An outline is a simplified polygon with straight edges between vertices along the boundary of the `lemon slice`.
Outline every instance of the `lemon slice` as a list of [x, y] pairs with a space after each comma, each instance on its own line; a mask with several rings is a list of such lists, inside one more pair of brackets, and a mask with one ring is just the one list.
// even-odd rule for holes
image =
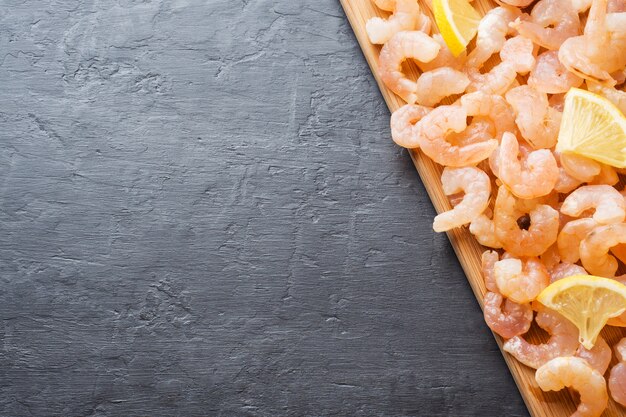
[[626, 168], [626, 118], [615, 105], [603, 97], [587, 91], [575, 88], [571, 88], [566, 95], [556, 151], [577, 154], [619, 168]]
[[580, 343], [587, 349], [592, 348], [598, 335], [609, 319], [617, 316], [626, 311], [626, 286], [615, 280], [588, 275], [575, 275], [554, 282], [540, 293], [537, 300], [546, 306], [560, 313], [578, 327]]
[[432, 7], [436, 23], [443, 38], [451, 52], [456, 57], [465, 50], [467, 45], [476, 34], [481, 15], [473, 8], [467, 0], [433, 0]]

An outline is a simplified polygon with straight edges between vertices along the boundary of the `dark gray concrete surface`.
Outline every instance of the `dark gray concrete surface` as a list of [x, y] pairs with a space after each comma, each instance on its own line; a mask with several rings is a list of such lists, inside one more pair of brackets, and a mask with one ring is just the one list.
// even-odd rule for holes
[[434, 211], [406, 152], [390, 143], [388, 128], [389, 115], [337, 0], [4, 0], [0, 10], [0, 416], [528, 416], [524, 406], [445, 236], [430, 230]]

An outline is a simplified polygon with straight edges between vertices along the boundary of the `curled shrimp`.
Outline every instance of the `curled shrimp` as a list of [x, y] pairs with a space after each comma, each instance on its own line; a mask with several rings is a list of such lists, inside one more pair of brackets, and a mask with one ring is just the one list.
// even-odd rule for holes
[[525, 333], [529, 330], [533, 317], [533, 311], [529, 304], [519, 304], [504, 298], [501, 294], [494, 292], [487, 292], [484, 297], [484, 319], [490, 329], [501, 336], [508, 339]]
[[615, 86], [616, 82], [610, 74], [621, 69], [626, 65], [626, 46], [623, 38], [626, 34], [626, 27], [612, 27], [620, 32], [610, 31], [607, 25], [607, 0], [593, 0], [586, 23], [583, 35], [572, 37], [564, 41], [559, 50], [559, 60], [567, 69], [580, 77], [609, 86]]
[[442, 67], [424, 73], [418, 78], [415, 87], [416, 102], [425, 106], [433, 106], [437, 104], [444, 98], [449, 96], [463, 93], [470, 83], [469, 79], [465, 74], [450, 67]]
[[522, 13], [516, 8], [506, 6], [502, 6], [491, 9], [487, 13], [481, 20], [477, 28], [476, 43], [476, 47], [467, 55], [467, 66], [479, 69], [493, 54], [500, 52], [506, 40], [506, 36], [514, 31], [509, 25]]
[[441, 46], [437, 55], [433, 60], [426, 62], [416, 61], [417, 65], [423, 73], [442, 67], [449, 67], [458, 70], [462, 69], [466, 55], [465, 51], [456, 57], [452, 53], [445, 42], [444, 38], [439, 34], [432, 35], [432, 39]]
[[[418, 23], [418, 19], [420, 15], [420, 8], [417, 0], [395, 0], [393, 6], [393, 14], [386, 20], [379, 17], [372, 17], [366, 23], [366, 31], [371, 43], [376, 44], [383, 44], [390, 40], [396, 34], [403, 31], [408, 31], [416, 29]], [[388, 7], [391, 7], [391, 2], [375, 2], [377, 6], [384, 6], [383, 10], [389, 10]]]
[[470, 223], [469, 230], [481, 245], [492, 248], [501, 248], [502, 244], [496, 236], [494, 221], [484, 214], [481, 214]]
[[467, 94], [461, 97], [460, 101], [461, 105], [466, 111], [468, 116], [475, 117], [483, 116], [487, 118], [492, 122], [495, 129], [495, 139], [500, 140], [506, 132], [515, 131], [515, 123], [512, 108], [500, 95], [490, 94], [480, 91]]
[[500, 52], [500, 57], [502, 61], [488, 72], [483, 74], [476, 68], [470, 67], [466, 68], [467, 74], [471, 82], [467, 91], [475, 91], [479, 90], [492, 94], [502, 94], [506, 92], [516, 80], [517, 74], [524, 74], [529, 72], [535, 64], [534, 48], [531, 41], [520, 36], [516, 36], [507, 40], [504, 44]]
[[612, 358], [612, 354], [611, 349], [605, 340], [600, 336], [598, 336], [594, 345], [591, 349], [587, 349], [582, 345], [580, 345], [574, 356], [584, 359], [594, 369], [602, 375], [606, 372]]
[[[500, 186], [498, 192], [495, 204], [494, 217], [496, 235], [505, 250], [515, 256], [538, 256], [556, 242], [559, 226], [559, 213], [549, 205], [538, 204], [528, 212], [517, 207], [517, 200], [508, 190], [505, 186]], [[527, 214], [530, 219], [530, 224], [527, 230], [519, 226], [518, 219]]]
[[626, 338], [622, 338], [615, 346], [616, 356], [619, 361], [611, 370], [609, 377], [608, 385], [611, 396], [615, 401], [624, 406], [626, 406]]
[[614, 188], [608, 185], [587, 185], [574, 190], [563, 202], [561, 209], [562, 213], [571, 217], [579, 217], [584, 212], [588, 210], [595, 209], [593, 219], [599, 224], [610, 224], [623, 222], [626, 217], [626, 203], [624, 197]]
[[556, 243], [548, 248], [539, 258], [544, 266], [550, 271], [550, 281], [552, 278], [552, 269], [558, 266], [561, 261], [560, 255]]
[[536, 3], [531, 12], [530, 16], [526, 15], [519, 18], [510, 25], [517, 30], [519, 34], [529, 39], [533, 42], [549, 50], [558, 50], [560, 46], [566, 39], [579, 34], [580, 19], [577, 12], [572, 8], [570, 0], [541, 0]]
[[412, 104], [406, 104], [393, 112], [390, 119], [391, 133], [393, 141], [400, 146], [407, 148], [418, 148], [419, 146], [417, 139], [417, 136], [414, 132], [416, 123], [432, 110], [431, 108]]
[[462, 200], [451, 210], [440, 214], [435, 217], [433, 225], [433, 229], [437, 232], [447, 231], [453, 228], [469, 223], [486, 209], [488, 205], [491, 191], [491, 184], [489, 176], [479, 169], [474, 167], [452, 168], [446, 167], [443, 172], [441, 178], [443, 190], [446, 195], [452, 195], [457, 193], [464, 192], [465, 194]]
[[558, 391], [566, 387], [570, 387], [578, 392], [580, 396], [580, 402], [576, 411], [571, 417], [599, 417], [606, 408], [608, 403], [608, 397], [605, 379], [598, 371], [594, 369], [583, 359], [569, 356], [570, 357], [558, 357], [546, 363], [539, 368], [535, 374], [535, 378], [540, 388], [544, 391]]
[[587, 80], [586, 84], [589, 91], [593, 92], [600, 95], [604, 97], [610, 101], [614, 104], [621, 110], [623, 114], [626, 114], [626, 92], [617, 89], [613, 87], [609, 87]]
[[502, 138], [498, 153], [499, 169], [497, 173], [498, 178], [517, 196], [524, 199], [531, 199], [549, 194], [553, 189], [558, 179], [559, 173], [557, 164], [551, 151], [547, 149], [536, 150], [529, 153], [527, 157], [520, 162], [518, 159], [519, 149], [519, 145], [516, 138], [512, 133], [506, 132]]
[[614, 185], [619, 182], [619, 178], [616, 170], [612, 167], [605, 164], [600, 164], [601, 168], [600, 173], [589, 182], [590, 185]]
[[614, 277], [618, 267], [618, 263], [614, 256], [610, 255], [609, 251], [612, 247], [622, 243], [626, 243], [626, 224], [623, 223], [599, 226], [594, 228], [580, 244], [580, 256], [582, 264], [586, 270], [595, 275], [606, 277]]
[[557, 243], [560, 255], [563, 261], [571, 263], [575, 263], [580, 259], [579, 248], [580, 244], [597, 225], [596, 221], [590, 218], [582, 218], [580, 219], [572, 220], [564, 225], [557, 238]]
[[579, 346], [578, 335], [578, 329], [570, 322], [559, 314], [546, 308], [541, 308], [537, 314], [535, 320], [540, 327], [550, 334], [548, 341], [542, 344], [532, 344], [528, 342], [523, 338], [519, 336], [514, 337], [504, 343], [503, 350], [511, 354], [522, 363], [535, 369], [539, 368], [546, 363], [557, 357], [574, 355]]
[[527, 82], [530, 87], [547, 94], [555, 94], [566, 93], [571, 87], [578, 87], [582, 84], [583, 79], [570, 72], [559, 60], [557, 51], [547, 51], [542, 53], [537, 57], [535, 66], [531, 71]]
[[556, 192], [563, 193], [568, 193], [572, 191], [578, 187], [583, 182], [573, 177], [572, 177], [562, 165], [561, 160], [561, 154], [558, 152], [554, 152], [555, 159], [559, 168], [559, 177], [556, 184], [554, 188]]
[[519, 259], [509, 258], [496, 262], [494, 266], [494, 273], [497, 285], [501, 294], [511, 300], [518, 303], [528, 303], [534, 300], [541, 291], [549, 285], [550, 277], [546, 267], [536, 258], [528, 258], [523, 261]]
[[576, 275], [587, 275], [587, 271], [582, 267], [576, 264], [571, 263], [567, 262], [561, 262], [551, 270], [550, 275], [550, 283], [557, 281], [564, 278]]
[[417, 88], [417, 83], [407, 78], [402, 71], [402, 63], [409, 58], [424, 62], [428, 62], [436, 57], [441, 46], [429, 36], [419, 31], [406, 31], [397, 33], [382, 48], [379, 56], [380, 74], [381, 78], [387, 87], [402, 98], [409, 104], [415, 103], [417, 96], [416, 92]]
[[456, 146], [446, 140], [446, 136], [453, 132], [462, 132], [467, 126], [466, 121], [467, 113], [462, 106], [444, 105], [434, 109], [418, 123], [418, 129], [419, 135], [418, 139], [420, 147], [424, 153], [434, 161], [442, 165], [456, 167], [474, 165], [487, 158], [497, 146], [497, 140], [491, 139], [484, 142], [475, 143], [463, 146]]
[[601, 164], [591, 159], [579, 155], [567, 153], [560, 153], [560, 161], [561, 165], [570, 176], [582, 182], [589, 182], [593, 180], [593, 178], [600, 174], [601, 170]]
[[481, 256], [481, 264], [483, 276], [485, 281], [485, 285], [488, 291], [498, 293], [499, 291], [496, 281], [495, 276], [494, 269], [495, 263], [499, 261], [499, 254], [495, 251], [485, 251]]
[[451, 133], [447, 138], [448, 141], [454, 145], [463, 146], [475, 143], [486, 141], [495, 137], [496, 133], [494, 125], [490, 118], [485, 116], [475, 116], [464, 131], [456, 133]]
[[550, 148], [556, 145], [561, 118], [561, 113], [549, 106], [547, 95], [538, 91], [527, 85], [523, 85], [515, 88], [508, 91], [505, 96], [506, 100], [512, 107], [516, 117], [515, 121], [524, 139], [536, 149]]

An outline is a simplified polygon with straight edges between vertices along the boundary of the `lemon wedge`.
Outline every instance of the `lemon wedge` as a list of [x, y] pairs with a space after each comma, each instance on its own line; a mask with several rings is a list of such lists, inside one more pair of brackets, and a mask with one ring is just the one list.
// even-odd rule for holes
[[609, 319], [617, 316], [626, 311], [626, 286], [615, 280], [588, 275], [575, 275], [554, 282], [540, 293], [537, 300], [544, 305], [560, 313], [578, 327], [580, 343], [587, 349], [592, 349], [598, 335]]
[[451, 52], [455, 57], [461, 54], [465, 50], [467, 45], [476, 34], [481, 15], [473, 8], [467, 0], [433, 0], [432, 7], [436, 23], [443, 38]]
[[566, 95], [563, 113], [556, 150], [560, 152], [577, 154], [618, 168], [626, 168], [626, 118], [616, 106], [604, 97], [579, 88], [571, 88]]

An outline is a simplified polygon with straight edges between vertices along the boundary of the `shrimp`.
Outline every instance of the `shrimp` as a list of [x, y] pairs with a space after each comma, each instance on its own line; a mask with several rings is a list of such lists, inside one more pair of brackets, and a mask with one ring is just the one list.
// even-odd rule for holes
[[485, 251], [481, 256], [481, 260], [482, 272], [484, 277], [486, 289], [491, 292], [499, 293], [498, 287], [495, 279], [494, 268], [495, 263], [499, 261], [499, 254], [495, 251]]
[[457, 106], [443, 105], [434, 109], [419, 122], [417, 126], [424, 126], [417, 129], [419, 133], [418, 142], [423, 152], [435, 162], [445, 166], [457, 167], [474, 165], [489, 157], [498, 144], [496, 139], [489, 140], [464, 146], [456, 146], [446, 141], [446, 136], [451, 132], [460, 132], [467, 127], [466, 121], [467, 113], [463, 107]]
[[494, 138], [496, 132], [492, 121], [487, 116], [473, 116], [471, 122], [466, 129], [461, 132], [455, 133], [451, 133], [447, 138], [448, 141], [454, 145], [463, 146], [474, 143], [481, 142]]
[[591, 6], [592, 0], [572, 0], [572, 6], [577, 13], [580, 14], [586, 12]]
[[615, 169], [608, 165], [604, 164], [600, 164], [601, 168], [600, 173], [589, 182], [590, 185], [614, 185], [619, 182], [619, 178], [617, 173]]
[[626, 223], [619, 223], [599, 226], [592, 230], [580, 244], [580, 256], [582, 264], [586, 270], [595, 275], [607, 277], [614, 277], [618, 267], [618, 263], [614, 256], [608, 253], [611, 247], [615, 246], [622, 243], [626, 243]]
[[520, 8], [523, 8], [531, 4], [534, 0], [496, 0], [496, 4], [497, 3], [502, 6], [512, 6]]
[[506, 40], [500, 52], [501, 63], [492, 68], [488, 73], [482, 74], [477, 68], [467, 67], [466, 71], [471, 83], [467, 91], [475, 91], [480, 90], [492, 94], [504, 94], [516, 80], [517, 73], [524, 74], [529, 72], [535, 64], [534, 48], [531, 41], [520, 36]]
[[557, 51], [547, 51], [542, 53], [537, 57], [535, 66], [531, 71], [527, 82], [529, 86], [543, 93], [552, 94], [566, 93], [571, 87], [578, 87], [582, 84], [583, 79], [567, 70], [559, 60]]
[[591, 349], [587, 349], [582, 345], [579, 346], [574, 356], [584, 359], [594, 369], [602, 375], [606, 372], [612, 358], [612, 354], [611, 349], [605, 340], [600, 336], [598, 336], [594, 345]]
[[617, 89], [612, 87], [609, 87], [587, 80], [586, 83], [588, 90], [604, 97], [610, 101], [618, 107], [622, 112], [622, 113], [626, 114], [626, 92]]
[[484, 214], [481, 214], [470, 223], [469, 230], [480, 244], [487, 247], [496, 248], [501, 248], [502, 244], [496, 236], [494, 221]]
[[555, 185], [554, 190], [560, 193], [568, 193], [577, 188], [582, 182], [575, 178], [569, 175], [566, 170], [562, 166], [560, 160], [560, 153], [554, 152], [555, 158], [559, 167], [559, 176], [556, 184]]
[[608, 385], [611, 396], [615, 401], [624, 406], [626, 406], [626, 338], [622, 338], [615, 346], [616, 356], [619, 361], [611, 370], [609, 377]]
[[514, 31], [509, 27], [509, 23], [513, 22], [522, 13], [516, 8], [504, 6], [494, 8], [488, 11], [486, 15], [481, 20], [478, 26], [476, 40], [476, 47], [471, 51], [467, 57], [467, 66], [479, 69], [493, 54], [500, 52], [506, 40], [506, 36]]
[[384, 83], [394, 92], [410, 104], [414, 104], [417, 98], [416, 92], [417, 88], [417, 82], [408, 79], [402, 72], [402, 62], [408, 58], [417, 59], [415, 60], [426, 62], [433, 60], [437, 55], [441, 46], [428, 35], [418, 31], [407, 31], [397, 33], [384, 45], [379, 55], [380, 75]]
[[433, 109], [430, 108], [412, 104], [406, 104], [392, 113], [390, 121], [392, 138], [395, 143], [406, 148], [418, 148], [417, 135], [414, 134], [415, 124]]
[[[505, 186], [499, 186], [494, 211], [494, 219], [496, 235], [505, 250], [515, 256], [538, 256], [556, 242], [559, 226], [559, 213], [549, 205], [538, 204], [528, 212], [521, 210], [517, 207], [517, 200], [508, 190]], [[530, 218], [530, 224], [527, 230], [519, 227], [518, 219], [527, 214]]]
[[[392, 38], [396, 34], [403, 31], [410, 31], [416, 29], [418, 23], [418, 19], [420, 15], [420, 8], [417, 0], [396, 0], [393, 9], [393, 14], [386, 20], [379, 17], [373, 17], [366, 22], [366, 31], [371, 43], [376, 44], [384, 44]], [[379, 2], [384, 8], [390, 7], [390, 2]], [[380, 4], [376, 2], [377, 6]]]
[[561, 119], [561, 113], [553, 109], [549, 105], [547, 95], [538, 91], [527, 85], [523, 85], [509, 90], [505, 95], [506, 100], [512, 107], [516, 117], [515, 121], [524, 139], [536, 149], [550, 148], [556, 145]]
[[614, 256], [621, 261], [621, 262], [626, 264], [626, 244], [620, 244], [611, 248], [611, 251]]
[[437, 232], [444, 232], [471, 222], [476, 217], [482, 213], [488, 206], [491, 190], [491, 184], [489, 176], [479, 169], [474, 167], [454, 168], [445, 167], [441, 178], [443, 190], [446, 195], [451, 195], [461, 192], [465, 193], [463, 199], [453, 209], [440, 214], [435, 217], [433, 225], [433, 229]]
[[548, 362], [539, 368], [535, 374], [535, 378], [540, 388], [544, 391], [558, 391], [566, 387], [570, 387], [578, 392], [580, 396], [580, 402], [576, 411], [571, 417], [599, 417], [606, 408], [608, 403], [608, 397], [605, 379], [599, 372], [591, 367], [584, 359], [573, 357], [558, 357]]
[[542, 263], [550, 272], [550, 279], [552, 279], [552, 270], [559, 264], [561, 260], [557, 245], [556, 243], [552, 245], [539, 257]]
[[559, 234], [557, 240], [557, 244], [559, 249], [559, 253], [563, 261], [570, 263], [575, 263], [580, 259], [579, 248], [581, 242], [597, 225], [596, 221], [591, 218], [583, 218], [571, 221], [565, 224]]
[[550, 277], [546, 267], [536, 258], [528, 258], [523, 263], [521, 259], [509, 258], [496, 262], [494, 266], [494, 273], [498, 289], [502, 295], [515, 302], [520, 303], [527, 303], [533, 301], [541, 291], [549, 285]]
[[621, 29], [621, 32], [609, 32], [607, 25], [607, 0], [593, 0], [585, 27], [583, 35], [572, 37], [564, 41], [559, 50], [559, 60], [568, 70], [581, 77], [608, 86], [616, 85], [616, 81], [611, 77], [611, 73], [622, 69], [626, 64], [626, 48], [623, 38], [626, 34], [624, 27], [612, 29]]
[[557, 281], [564, 278], [576, 275], [587, 275], [587, 271], [582, 267], [576, 264], [566, 262], [562, 262], [555, 266], [550, 273], [550, 283]]
[[561, 212], [571, 217], [579, 217], [584, 212], [591, 209], [595, 209], [593, 218], [597, 224], [610, 224], [623, 222], [626, 217], [626, 203], [624, 197], [614, 188], [608, 185], [587, 185], [579, 188], [566, 197], [561, 207]]
[[511, 25], [521, 35], [529, 39], [533, 42], [549, 50], [558, 50], [560, 46], [566, 39], [579, 34], [579, 30], [580, 22], [578, 14], [572, 7], [571, 0], [541, 0], [536, 3], [531, 12], [530, 16], [526, 15], [516, 19]]
[[503, 350], [511, 354], [522, 363], [535, 369], [539, 368], [546, 363], [557, 357], [574, 355], [579, 346], [578, 335], [578, 329], [569, 321], [558, 313], [543, 307], [541, 307], [535, 318], [536, 324], [550, 334], [550, 337], [546, 343], [540, 344], [531, 344], [523, 338], [519, 336], [514, 337], [504, 343]]
[[442, 67], [424, 73], [418, 78], [415, 88], [416, 102], [425, 106], [433, 106], [439, 103], [442, 99], [451, 95], [459, 94], [463, 93], [470, 83], [469, 79], [464, 73], [448, 67]]
[[554, 108], [560, 112], [563, 112], [564, 106], [565, 93], [562, 94], [554, 94], [550, 96], [549, 101], [549, 105]]
[[458, 70], [462, 69], [466, 53], [464, 52], [457, 57], [454, 56], [448, 47], [443, 38], [440, 34], [435, 34], [431, 36], [440, 46], [439, 52], [435, 58], [428, 62], [423, 62], [417, 61], [416, 64], [423, 73], [442, 67], [449, 67]]
[[516, 137], [512, 133], [506, 132], [502, 138], [498, 153], [498, 161], [499, 169], [497, 173], [498, 178], [518, 197], [525, 199], [535, 198], [549, 194], [553, 189], [558, 179], [559, 173], [557, 165], [553, 155], [550, 150], [544, 149], [533, 151], [521, 162], [518, 160], [519, 146]]
[[489, 118], [492, 122], [495, 129], [495, 139], [500, 140], [505, 132], [515, 131], [515, 123], [512, 110], [508, 103], [500, 96], [479, 91], [463, 95], [460, 100], [461, 105], [466, 111], [468, 116], [474, 117], [481, 116]]
[[508, 339], [525, 333], [529, 330], [533, 317], [533, 311], [529, 304], [519, 304], [504, 298], [501, 294], [494, 292], [487, 292], [484, 297], [484, 318], [486, 323], [491, 330], [503, 337]]
[[593, 178], [600, 174], [601, 170], [601, 164], [593, 160], [579, 155], [567, 153], [562, 153], [560, 156], [560, 161], [561, 165], [570, 176], [582, 182], [589, 182], [593, 180]]
[[607, 12], [612, 14], [613, 13], [617, 13], [626, 12], [626, 1], [624, 0], [609, 0], [608, 3], [607, 8]]

